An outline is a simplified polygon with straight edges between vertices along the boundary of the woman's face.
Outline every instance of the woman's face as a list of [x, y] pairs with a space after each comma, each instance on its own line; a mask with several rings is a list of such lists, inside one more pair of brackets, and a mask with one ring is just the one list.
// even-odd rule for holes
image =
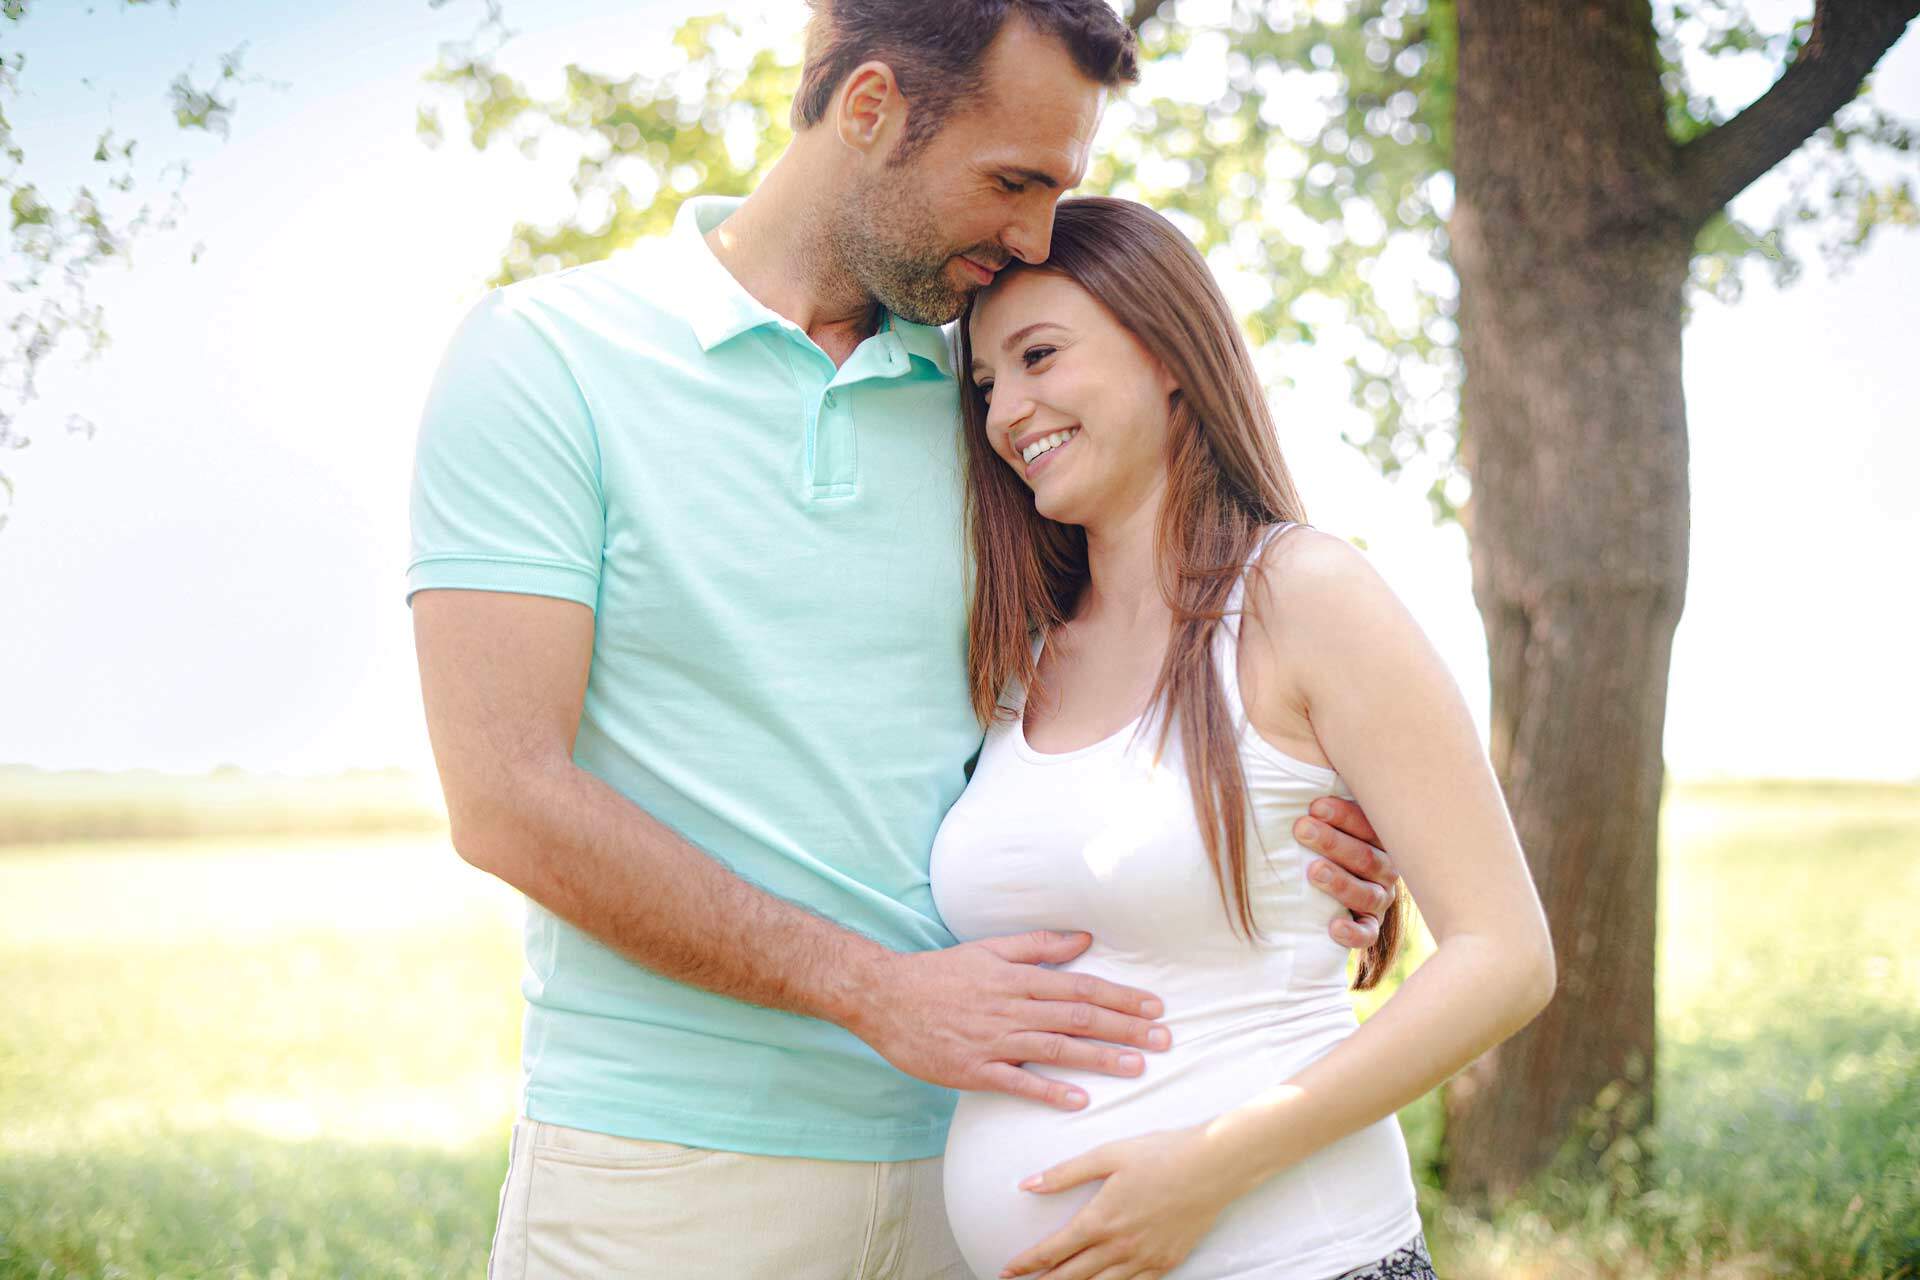
[[1069, 278], [1049, 271], [1020, 269], [981, 291], [968, 323], [973, 362], [970, 377], [988, 396], [986, 429], [991, 449], [1031, 487], [1039, 514], [1062, 523], [1099, 527], [1115, 524], [1139, 513], [1156, 514], [1165, 479], [1172, 379], [1156, 359], [1094, 297]]

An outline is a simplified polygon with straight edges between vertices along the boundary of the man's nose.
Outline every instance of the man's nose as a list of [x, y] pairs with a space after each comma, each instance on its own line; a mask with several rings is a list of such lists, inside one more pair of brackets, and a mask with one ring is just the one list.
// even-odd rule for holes
[[1012, 254], [1028, 264], [1037, 264], [1045, 261], [1049, 255], [1054, 216], [1054, 203], [1050, 201], [1014, 223], [1003, 237], [1004, 244]]

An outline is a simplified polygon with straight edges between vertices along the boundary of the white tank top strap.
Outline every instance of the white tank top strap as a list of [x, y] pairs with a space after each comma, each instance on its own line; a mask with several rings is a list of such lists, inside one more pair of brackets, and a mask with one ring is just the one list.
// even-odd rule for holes
[[[1290, 756], [1266, 740], [1251, 724], [1241, 696], [1238, 661], [1240, 620], [1243, 612], [1246, 578], [1270, 544], [1298, 525], [1294, 522], [1284, 522], [1271, 527], [1258, 539], [1240, 579], [1235, 584], [1225, 604], [1222, 625], [1217, 629], [1214, 642], [1215, 667], [1230, 718], [1240, 737], [1243, 761], [1251, 791], [1257, 799], [1265, 786], [1276, 785], [1285, 792], [1292, 784], [1283, 779], [1301, 779], [1345, 793], [1344, 786], [1332, 768]], [[1273, 771], [1277, 769], [1282, 778], [1276, 781]]]
[[1246, 715], [1240, 694], [1238, 672], [1238, 649], [1241, 619], [1245, 605], [1246, 580], [1269, 546], [1279, 537], [1296, 526], [1296, 522], [1283, 522], [1270, 527], [1258, 538], [1224, 604], [1222, 622], [1216, 634], [1215, 646], [1216, 668], [1231, 716], [1244, 726]]
[[1290, 529], [1297, 527], [1296, 522], [1282, 522], [1268, 527], [1257, 540], [1225, 602], [1223, 624], [1237, 645], [1241, 613], [1243, 612], [1246, 583], [1247, 578], [1271, 544]]

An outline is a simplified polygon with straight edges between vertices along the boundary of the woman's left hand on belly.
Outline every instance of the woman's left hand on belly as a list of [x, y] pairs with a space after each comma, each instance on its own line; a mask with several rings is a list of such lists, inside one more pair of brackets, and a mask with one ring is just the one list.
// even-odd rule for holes
[[1001, 1277], [1036, 1276], [1040, 1280], [1156, 1280], [1182, 1262], [1237, 1195], [1206, 1156], [1198, 1129], [1174, 1129], [1105, 1144], [1021, 1182], [1023, 1192], [1050, 1195], [1096, 1179], [1106, 1179], [1099, 1192], [1061, 1230], [1015, 1257], [1001, 1273]]

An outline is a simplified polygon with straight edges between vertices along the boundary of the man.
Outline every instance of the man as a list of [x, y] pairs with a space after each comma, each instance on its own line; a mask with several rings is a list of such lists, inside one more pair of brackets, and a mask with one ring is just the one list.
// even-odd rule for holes
[[[689, 201], [671, 235], [610, 261], [499, 290], [477, 306], [451, 345], [423, 420], [414, 495], [415, 555], [408, 574], [427, 715], [459, 853], [527, 894], [524, 1091], [492, 1255], [494, 1277], [627, 1274], [799, 1278], [963, 1276], [941, 1205], [938, 1158], [955, 1088], [1000, 1090], [1072, 1110], [1084, 1096], [1019, 1064], [1045, 1061], [1129, 1076], [1166, 1040], [1153, 995], [1050, 969], [1084, 950], [1086, 935], [1033, 935], [955, 946], [930, 901], [927, 852], [981, 737], [966, 696], [964, 563], [956, 392], [943, 325], [1011, 258], [1045, 259], [1056, 199], [1082, 179], [1106, 91], [1136, 77], [1133, 37], [1102, 0], [960, 0], [940, 6], [837, 0], [814, 18], [791, 149], [745, 202]], [[1362, 913], [1379, 910], [1394, 879], [1357, 809], [1330, 807], [1350, 834], [1310, 822], [1312, 845], [1378, 884], [1326, 865], [1336, 897]], [[1342, 944], [1364, 945], [1371, 919], [1335, 925]]]

